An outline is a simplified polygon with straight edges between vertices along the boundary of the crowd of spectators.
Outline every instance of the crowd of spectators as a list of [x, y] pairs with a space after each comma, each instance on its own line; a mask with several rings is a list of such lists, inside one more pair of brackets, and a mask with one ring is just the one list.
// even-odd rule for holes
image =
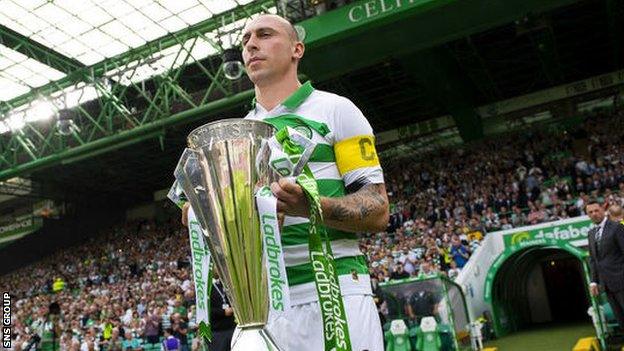
[[[624, 204], [624, 119], [618, 115], [595, 114], [587, 118], [580, 129], [568, 133], [560, 130], [519, 132], [457, 147], [451, 147], [401, 160], [385, 166], [387, 187], [391, 204], [391, 219], [386, 232], [362, 235], [360, 248], [368, 259], [374, 287], [379, 281], [440, 272], [454, 279], [487, 233], [582, 215], [588, 196], [604, 197], [609, 203]], [[191, 336], [196, 326], [194, 306], [194, 289], [189, 261], [188, 234], [176, 219], [157, 225], [153, 222], [130, 223], [111, 229], [85, 244], [62, 250], [31, 265], [0, 277], [0, 290], [14, 294], [15, 308], [13, 317], [14, 349], [20, 351], [27, 345], [32, 334], [44, 329], [50, 303], [57, 302], [60, 310], [57, 334], [61, 350], [91, 351], [159, 348], [159, 342], [168, 336], [175, 336], [181, 341], [182, 349], [197, 350], [200, 344]]]
[[509, 133], [459, 147], [450, 147], [391, 161], [384, 166], [387, 188], [391, 205], [391, 219], [386, 232], [367, 235], [362, 238], [360, 248], [367, 255], [374, 284], [385, 280], [439, 272], [455, 278], [487, 232], [504, 230], [584, 215], [584, 205], [590, 197], [602, 197], [610, 204], [624, 205], [624, 112], [610, 113], [595, 112], [587, 116], [581, 125], [565, 131], [558, 127]]
[[156, 225], [152, 222], [131, 223], [115, 228], [83, 245], [73, 247], [60, 251], [33, 264], [1, 277], [0, 290], [12, 292], [14, 304], [13, 316], [14, 350], [20, 350], [27, 345], [35, 333], [43, 338], [52, 331], [47, 327], [49, 307], [53, 302], [57, 303], [60, 311], [54, 336], [59, 342], [60, 350], [86, 351], [144, 349], [149, 345], [160, 351], [159, 343], [168, 330], [181, 341], [181, 350], [198, 349], [198, 345], [187, 337], [195, 327], [194, 287], [190, 275], [188, 235], [179, 222], [173, 220], [168, 224]]

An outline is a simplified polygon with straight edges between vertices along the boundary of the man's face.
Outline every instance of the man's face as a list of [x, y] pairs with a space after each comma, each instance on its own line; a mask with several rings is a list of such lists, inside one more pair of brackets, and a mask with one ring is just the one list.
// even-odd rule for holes
[[586, 210], [588, 216], [589, 216], [593, 223], [598, 224], [603, 220], [605, 215], [605, 211], [603, 207], [601, 205], [597, 204], [588, 204]]
[[290, 24], [277, 16], [265, 15], [258, 18], [247, 25], [243, 32], [242, 47], [243, 45], [243, 59], [247, 73], [251, 81], [257, 84], [267, 80], [271, 80], [285, 74], [295, 62], [298, 59], [303, 55], [303, 47], [301, 43], [297, 43], [290, 29]]

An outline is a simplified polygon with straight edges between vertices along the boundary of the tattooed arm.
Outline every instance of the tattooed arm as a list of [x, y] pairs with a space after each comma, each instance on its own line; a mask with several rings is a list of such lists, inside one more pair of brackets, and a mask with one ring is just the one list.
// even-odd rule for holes
[[384, 231], [388, 225], [389, 217], [389, 208], [385, 185], [386, 184], [369, 184], [365, 185], [355, 192], [344, 197], [338, 198], [321, 198], [321, 203], [325, 225], [329, 227], [351, 232], [377, 232]]
[[[321, 197], [321, 204], [325, 226], [350, 232], [379, 232], [386, 229], [389, 219], [389, 210], [385, 184], [366, 184], [356, 191], [343, 197], [337, 198]], [[277, 211], [282, 215], [309, 217], [309, 204], [300, 186], [289, 182], [281, 178], [280, 181], [272, 184], [271, 188], [277, 199]]]

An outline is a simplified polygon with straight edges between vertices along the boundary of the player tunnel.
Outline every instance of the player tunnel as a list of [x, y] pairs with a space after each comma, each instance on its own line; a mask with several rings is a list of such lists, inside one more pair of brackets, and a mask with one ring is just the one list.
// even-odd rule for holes
[[589, 295], [586, 286], [586, 267], [583, 263], [583, 257], [577, 253], [581, 250], [572, 251], [559, 247], [538, 246], [519, 250], [508, 257], [497, 270], [492, 283], [492, 295], [493, 319], [496, 335], [502, 336], [519, 330], [547, 325], [588, 321], [587, 309], [590, 305]]

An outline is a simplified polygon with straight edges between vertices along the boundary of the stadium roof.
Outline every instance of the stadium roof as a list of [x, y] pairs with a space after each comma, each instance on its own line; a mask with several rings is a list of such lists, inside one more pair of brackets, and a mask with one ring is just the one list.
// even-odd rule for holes
[[[0, 16], [0, 30], [6, 38], [0, 48], [0, 68], [2, 72], [0, 79], [0, 101], [7, 101], [64, 77], [75, 69], [95, 64], [142, 46], [149, 42], [193, 25], [241, 5], [251, 2], [251, 0], [164, 0], [160, 1], [142, 0], [107, 0], [103, 1], [41, 0], [2, 0]], [[19, 43], [25, 41], [32, 41], [48, 54], [62, 63], [43, 64], [21, 53]], [[197, 60], [221, 51], [221, 46], [217, 42], [215, 33], [205, 33], [213, 38], [214, 42], [206, 40], [196, 44], [194, 55]], [[168, 67], [173, 60], [172, 53], [176, 50], [170, 48], [152, 53], [156, 57], [162, 56], [159, 65]], [[137, 81], [144, 80], [160, 72], [144, 67], [133, 79]]]
[[[248, 19], [261, 12], [277, 12], [277, 2], [272, 0], [108, 0], [104, 1], [38, 0], [0, 0], [0, 181], [14, 176], [29, 176], [47, 188], [63, 193], [104, 192], [149, 198], [154, 190], [163, 188], [172, 180], [171, 173], [190, 129], [211, 119], [243, 115], [253, 94], [249, 80], [229, 81], [223, 77], [220, 52], [239, 43], [239, 30]], [[308, 1], [281, 1], [280, 12], [295, 20], [306, 31], [306, 54], [300, 70], [320, 88], [348, 96], [362, 108], [377, 132], [452, 114], [453, 130], [469, 141], [484, 134], [477, 107], [622, 69], [624, 8], [620, 0], [509, 0], [500, 5], [486, 0], [358, 1], [315, 17], [314, 10], [300, 6]], [[59, 130], [59, 119], [71, 119], [68, 130]]]

